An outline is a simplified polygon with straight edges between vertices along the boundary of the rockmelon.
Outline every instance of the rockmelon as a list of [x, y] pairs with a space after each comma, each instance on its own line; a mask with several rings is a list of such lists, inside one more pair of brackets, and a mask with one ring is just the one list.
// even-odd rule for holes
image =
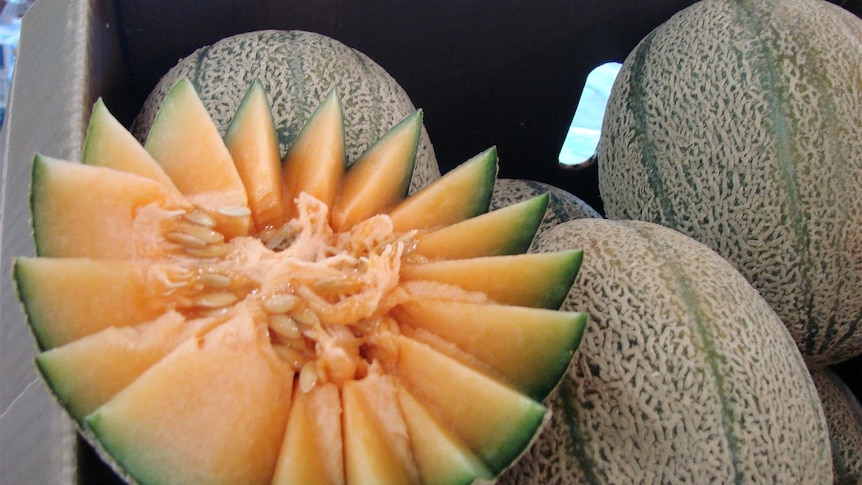
[[625, 60], [609, 99], [598, 152], [599, 186], [608, 219], [640, 219], [672, 227], [710, 246], [732, 262], [764, 296], [790, 330], [809, 363], [837, 363], [862, 353], [862, 179], [862, 89], [862, 20], [842, 8], [822, 0], [703, 0], [681, 11], [644, 38]]
[[129, 482], [145, 484], [390, 483], [465, 484], [496, 477], [526, 450], [550, 415], [542, 402], [564, 375], [584, 332], [586, 313], [559, 310], [580, 266], [582, 251], [576, 248], [540, 254], [525, 253], [548, 205], [546, 195], [488, 212], [497, 172], [496, 149], [485, 150], [410, 196], [406, 193], [421, 133], [421, 112], [412, 111], [348, 165], [343, 147], [346, 133], [364, 129], [342, 116], [340, 92], [333, 89], [310, 115], [285, 154], [273, 143], [275, 130], [261, 81], [250, 82], [223, 141], [191, 82], [181, 78], [167, 95], [145, 146], [120, 125], [100, 101], [94, 108], [83, 164], [36, 155], [33, 165], [31, 205], [37, 256], [17, 258], [13, 272], [39, 351], [36, 363], [48, 386], [101, 456]]
[[533, 199], [547, 193], [548, 201], [544, 217], [536, 232], [538, 234], [549, 228], [566, 221], [584, 218], [602, 218], [601, 214], [582, 199], [564, 189], [555, 186], [551, 184], [535, 180], [502, 178], [497, 180], [491, 200], [490, 209], [495, 210]]
[[[344, 147], [348, 161], [353, 162], [394, 125], [416, 110], [407, 93], [385, 69], [365, 54], [325, 35], [312, 32], [293, 30], [260, 30], [234, 35], [198, 49], [182, 59], [161, 78], [135, 119], [131, 131], [143, 143], [148, 137], [157, 114], [169, 92], [180, 79], [188, 79], [195, 88], [220, 132], [226, 132], [248, 85], [257, 78], [269, 97], [280, 152], [285, 153], [320, 102], [334, 89], [340, 94], [345, 122], [352, 129], [345, 131]], [[441, 175], [430, 139], [423, 127], [417, 140], [416, 161], [410, 184], [412, 193]]]
[[582, 219], [565, 222], [536, 236], [536, 251], [553, 251], [582, 246], [586, 258], [563, 308], [585, 308], [590, 315], [590, 326], [566, 377], [547, 401], [554, 413], [551, 421], [527, 456], [510, 469], [499, 483], [526, 484], [623, 483], [792, 483], [819, 484], [832, 483], [831, 458], [827, 425], [817, 392], [799, 350], [777, 315], [738, 271], [711, 249], [678, 232], [649, 222]]
[[833, 482], [837, 485], [853, 485], [862, 483], [862, 407], [857, 397], [843, 379], [832, 369], [826, 366], [812, 366], [810, 370], [813, 381], [818, 391], [829, 428], [829, 432], [833, 455], [833, 468], [834, 478]]

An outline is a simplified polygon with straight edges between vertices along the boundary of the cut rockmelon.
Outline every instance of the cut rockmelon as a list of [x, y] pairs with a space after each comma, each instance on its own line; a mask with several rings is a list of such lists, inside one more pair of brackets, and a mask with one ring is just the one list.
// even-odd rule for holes
[[422, 111], [417, 110], [394, 127], [354, 162], [344, 177], [338, 200], [333, 209], [333, 227], [337, 230], [348, 230], [357, 223], [379, 212], [389, 208], [407, 195], [422, 125]]
[[401, 232], [413, 229], [426, 229], [449, 225], [487, 212], [490, 203], [497, 172], [497, 154], [495, 148], [490, 148], [468, 160], [448, 173], [446, 177], [436, 180], [399, 204], [389, 212], [395, 230]]
[[131, 259], [137, 257], [151, 257], [162, 251], [158, 243], [152, 244], [150, 231], [137, 231], [141, 227], [150, 228], [153, 232], [178, 211], [185, 213], [192, 205], [168, 188], [151, 179], [111, 169], [80, 164], [37, 155], [33, 160], [31, 199], [31, 207], [37, 255], [49, 257], [89, 257], [105, 259]]
[[142, 483], [175, 483], [266, 484], [272, 479], [274, 461], [278, 456], [290, 406], [290, 388], [293, 372], [265, 343], [269, 340], [265, 326], [239, 311], [238, 315], [205, 335], [190, 338], [86, 418], [87, 425], [107, 450], [129, 474]]
[[[521, 455], [539, 431], [549, 412], [541, 403], [558, 382], [578, 346], [586, 315], [556, 310], [574, 281], [582, 255], [576, 250], [523, 255], [547, 205], [546, 195], [486, 214], [498, 166], [493, 148], [471, 159], [412, 196], [406, 193], [422, 118], [419, 110], [394, 126], [348, 170], [339, 147], [345, 127], [336, 93], [329, 94], [280, 165], [273, 160], [265, 98], [259, 83], [252, 83], [224, 145], [215, 142], [193, 90], [181, 82], [166, 102], [168, 113], [158, 117], [147, 147], [174, 184], [170, 187], [139, 170], [92, 158], [88, 165], [35, 157], [32, 202], [38, 257], [16, 259], [14, 277], [41, 352], [36, 361], [50, 388], [103, 457], [128, 480], [141, 484], [280, 483], [303, 484], [469, 483], [494, 477]], [[189, 185], [205, 163], [214, 163], [207, 190]], [[195, 129], [202, 129], [204, 149], [197, 152], [181, 145], [198, 143]], [[234, 174], [249, 199], [236, 200]], [[106, 139], [127, 139], [115, 123]], [[460, 242], [450, 250], [441, 249], [446, 239]]]
[[[417, 236], [417, 253], [430, 259], [458, 259], [485, 256], [493, 256], [524, 253], [529, 247], [543, 219], [549, 200], [549, 194], [545, 194], [438, 229], [422, 233]], [[497, 238], [493, 235], [505, 236]]]
[[295, 393], [290, 412], [289, 420], [275, 472], [273, 484], [282, 485], [337, 485], [345, 483], [343, 460], [344, 459], [341, 421], [342, 409], [340, 391], [334, 384], [329, 383], [316, 386], [306, 392]]
[[289, 216], [297, 214], [296, 199], [301, 192], [305, 192], [319, 200], [331, 210], [337, 194], [346, 162], [343, 119], [340, 98], [335, 90], [329, 93], [300, 133], [282, 160], [285, 205]]
[[173, 181], [164, 171], [158, 163], [134, 137], [108, 110], [102, 99], [98, 99], [94, 106], [91, 115], [82, 156], [82, 163], [99, 165], [143, 176], [152, 179], [169, 188], [175, 188]]
[[[540, 399], [550, 392], [564, 373], [582, 336], [585, 315], [548, 310], [505, 305], [448, 302], [420, 299], [402, 304], [396, 311], [397, 317], [402, 323], [429, 331], [449, 343], [454, 344], [489, 367], [505, 381], [527, 394]], [[523, 355], [533, 348], [546, 348], [546, 353], [532, 355], [528, 366], [522, 359], [512, 357]]]
[[482, 292], [496, 302], [511, 305], [553, 309], [559, 308], [573, 283], [582, 258], [582, 251], [573, 250], [550, 253], [537, 253], [513, 255], [480, 257], [466, 259], [434, 261], [422, 264], [408, 265], [402, 269], [402, 276], [405, 280], [433, 281], [456, 286], [465, 290]]
[[180, 313], [168, 312], [152, 322], [126, 327], [108, 327], [101, 331], [57, 348], [40, 353], [36, 358], [39, 369], [52, 382], [56, 383], [53, 389], [59, 400], [67, 405], [71, 414], [80, 421], [132, 382], [146, 370], [164, 357], [182, 342], [198, 332], [202, 332], [219, 322], [213, 317], [188, 322]]
[[274, 124], [265, 90], [259, 80], [255, 80], [252, 84], [228, 127], [225, 137], [225, 143], [233, 159], [240, 177], [246, 189], [248, 201], [257, 230], [281, 226], [284, 222], [284, 207], [282, 203], [281, 158]]
[[236, 166], [221, 136], [190, 82], [184, 79], [177, 83], [168, 95], [150, 131], [144, 147], [162, 167], [182, 193], [192, 201], [211, 213], [227, 237], [246, 233], [251, 222], [247, 195]]

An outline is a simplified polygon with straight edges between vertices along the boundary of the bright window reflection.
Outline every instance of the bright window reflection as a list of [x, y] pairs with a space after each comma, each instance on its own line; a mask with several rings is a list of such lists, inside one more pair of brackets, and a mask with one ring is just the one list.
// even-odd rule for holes
[[559, 161], [562, 166], [576, 167], [585, 163], [594, 155], [599, 139], [600, 130], [609, 94], [612, 86], [621, 66], [619, 62], [608, 62], [597, 67], [587, 76], [586, 83], [567, 135], [565, 139], [559, 155]]

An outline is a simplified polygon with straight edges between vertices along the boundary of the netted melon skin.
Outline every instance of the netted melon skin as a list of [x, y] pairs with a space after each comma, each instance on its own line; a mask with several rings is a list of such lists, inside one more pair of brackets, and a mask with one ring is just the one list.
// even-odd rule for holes
[[821, 400], [828, 425], [833, 454], [833, 461], [834, 483], [840, 485], [862, 484], [862, 406], [847, 384], [829, 367], [821, 366], [811, 367], [811, 374]]
[[[317, 33], [301, 31], [264, 30], [235, 35], [199, 49], [182, 59], [162, 77], [143, 105], [132, 126], [132, 133], [143, 142], [168, 91], [180, 78], [185, 77], [191, 81], [220, 131], [224, 133], [251, 82], [258, 77], [269, 95], [281, 153], [285, 153], [322, 99], [335, 87], [343, 102], [347, 160], [355, 160], [389, 129], [416, 109], [406, 92], [386, 70], [366, 55], [334, 39]], [[416, 161], [410, 188], [411, 193], [440, 177], [440, 170], [427, 132], [423, 127], [417, 150]]]
[[862, 352], [862, 291], [862, 116], [862, 61], [862, 21], [845, 10], [819, 0], [744, 1], [705, 0], [687, 8], [648, 35], [627, 58], [610, 96], [598, 154], [599, 186], [608, 219], [643, 219], [672, 227], [701, 241], [733, 262], [776, 310], [810, 363], [840, 363]]
[[547, 192], [550, 197], [546, 212], [537, 232], [540, 233], [556, 225], [569, 220], [585, 218], [599, 218], [603, 217], [596, 210], [587, 203], [573, 194], [563, 189], [547, 183], [533, 180], [521, 179], [507, 179], [503, 178], [496, 181], [489, 210], [499, 209], [543, 194]]
[[770, 307], [732, 266], [708, 248], [679, 233], [651, 223], [582, 219], [561, 224], [536, 237], [536, 250], [545, 251], [563, 247], [582, 247], [585, 252], [584, 264], [563, 308], [583, 308], [591, 317], [577, 356], [557, 390], [547, 399], [554, 416], [534, 446], [499, 482], [504, 484], [653, 483], [831, 483], [831, 452], [824, 414], [807, 368], [791, 337]]

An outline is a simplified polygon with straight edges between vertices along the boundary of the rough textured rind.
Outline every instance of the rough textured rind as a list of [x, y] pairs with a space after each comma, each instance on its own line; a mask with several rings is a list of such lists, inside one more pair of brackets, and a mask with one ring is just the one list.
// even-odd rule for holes
[[[165, 95], [178, 79], [186, 76], [194, 85], [220, 131], [224, 133], [246, 90], [254, 79], [260, 78], [269, 95], [282, 154], [286, 151], [315, 108], [331, 89], [336, 88], [342, 98], [346, 129], [346, 144], [348, 160], [355, 160], [389, 129], [416, 109], [405, 91], [382, 67], [362, 53], [326, 36], [302, 31], [263, 30], [229, 37], [193, 52], [165, 74], [148, 98], [133, 124], [132, 131], [139, 140], [144, 140]], [[418, 147], [416, 163], [411, 184], [411, 193], [441, 175], [429, 137], [423, 127]]]
[[565, 190], [544, 182], [522, 179], [498, 179], [495, 185], [490, 206], [490, 210], [502, 208], [537, 196], [547, 192], [550, 197], [549, 203], [544, 217], [538, 229], [537, 234], [562, 222], [575, 219], [588, 218], [603, 218], [598, 212], [583, 200]]
[[833, 461], [834, 483], [838, 485], [856, 485], [862, 482], [862, 406], [847, 384], [830, 368], [823, 366], [817, 366], [810, 369], [813, 381], [817, 389], [821, 400], [828, 425], [833, 453]]
[[732, 261], [774, 307], [810, 362], [835, 363], [862, 353], [862, 209], [862, 77], [862, 21], [845, 10], [820, 0], [782, 0], [750, 1], [704, 0], [682, 11], [647, 36], [626, 59], [610, 97], [598, 153], [599, 185], [609, 219], [638, 219], [661, 223], [698, 239]]
[[547, 401], [554, 414], [551, 422], [530, 452], [499, 482], [504, 484], [645, 483], [831, 483], [831, 447], [824, 415], [807, 367], [788, 332], [766, 302], [728, 262], [702, 244], [668, 228], [645, 222], [583, 219], [563, 223], [538, 236], [536, 249], [542, 251], [576, 247], [585, 249], [584, 264], [563, 308], [578, 308], [590, 314], [590, 323], [568, 375]]

